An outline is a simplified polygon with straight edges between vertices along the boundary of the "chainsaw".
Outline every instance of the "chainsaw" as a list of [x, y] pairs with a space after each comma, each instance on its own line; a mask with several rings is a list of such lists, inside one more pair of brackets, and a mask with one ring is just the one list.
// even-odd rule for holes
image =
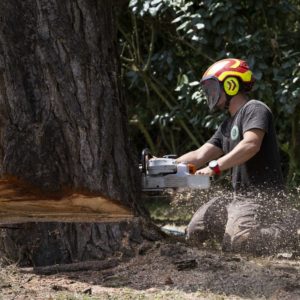
[[180, 190], [189, 189], [206, 189], [210, 187], [210, 177], [206, 175], [195, 175], [196, 168], [193, 164], [179, 163], [176, 160], [176, 155], [167, 155], [160, 158], [153, 157], [148, 149], [144, 149], [142, 153], [142, 161], [140, 167], [142, 175], [142, 191], [147, 192], [158, 192], [163, 191], [167, 189], [171, 189], [176, 191]]

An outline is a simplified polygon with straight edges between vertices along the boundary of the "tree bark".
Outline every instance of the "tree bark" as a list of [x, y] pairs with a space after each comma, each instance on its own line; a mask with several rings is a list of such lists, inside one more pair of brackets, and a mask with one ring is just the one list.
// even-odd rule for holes
[[16, 1], [1, 1], [2, 22], [0, 35], [1, 85], [0, 103], [1, 119], [1, 146], [2, 158], [1, 173], [17, 176], [46, 190], [54, 191], [69, 187], [99, 192], [130, 205], [135, 197], [133, 169], [127, 133], [127, 117], [126, 104], [120, 90], [115, 19], [111, 1], [74, 0], [62, 1], [54, 0]]
[[[136, 166], [128, 140], [126, 103], [120, 89], [116, 31], [114, 9], [115, 1], [103, 0], [27, 0], [0, 1], [0, 118], [1, 122], [0, 143], [1, 177], [12, 177], [39, 188], [44, 194], [61, 193], [65, 191], [86, 192], [104, 196], [130, 208], [134, 212], [138, 211], [139, 185]], [[17, 249], [32, 249], [27, 251], [26, 260], [37, 265], [43, 265], [55, 262], [58, 256], [60, 262], [67, 262], [98, 257], [122, 247], [114, 245], [115, 241], [121, 241], [128, 230], [127, 225], [91, 224], [42, 224], [23, 224], [10, 229], [2, 229], [0, 248], [2, 255], [7, 255], [22, 262], [24, 254], [17, 253]]]

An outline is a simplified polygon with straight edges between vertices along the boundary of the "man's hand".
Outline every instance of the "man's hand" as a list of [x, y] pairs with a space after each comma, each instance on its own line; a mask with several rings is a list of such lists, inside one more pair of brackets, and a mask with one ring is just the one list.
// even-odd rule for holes
[[195, 175], [206, 175], [211, 176], [215, 175], [214, 171], [209, 167], [204, 167], [206, 168], [203, 168], [195, 172]]

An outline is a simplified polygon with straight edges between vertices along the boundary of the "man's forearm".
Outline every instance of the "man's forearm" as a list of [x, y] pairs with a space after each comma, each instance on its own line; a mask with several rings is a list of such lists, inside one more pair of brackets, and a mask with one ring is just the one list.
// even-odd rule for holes
[[180, 162], [194, 164], [197, 168], [201, 166], [203, 164], [201, 159], [198, 158], [197, 150], [195, 150], [187, 153], [176, 159], [177, 162]]
[[[260, 149], [265, 133], [262, 129], [252, 129], [244, 133], [244, 138], [228, 153], [217, 160], [220, 170], [223, 171], [244, 163], [253, 157]], [[212, 176], [213, 172], [208, 166], [197, 171], [197, 174], [202, 174]]]
[[207, 143], [206, 143], [198, 149], [194, 151], [189, 152], [181, 156], [176, 160], [179, 162], [190, 163], [195, 165], [197, 169], [199, 168], [209, 161], [217, 158], [221, 156], [223, 153], [221, 149], [211, 144]]

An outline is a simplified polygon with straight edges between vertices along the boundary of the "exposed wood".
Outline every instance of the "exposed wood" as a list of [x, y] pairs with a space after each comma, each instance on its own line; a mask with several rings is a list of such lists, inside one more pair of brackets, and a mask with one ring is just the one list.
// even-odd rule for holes
[[109, 222], [130, 219], [134, 216], [129, 209], [118, 202], [99, 195], [93, 195], [90, 193], [67, 193], [46, 195], [16, 180], [8, 179], [2, 179], [0, 182], [0, 223], [5, 224], [11, 223], [34, 222], [40, 221], [47, 222], [55, 221], [64, 222]]

